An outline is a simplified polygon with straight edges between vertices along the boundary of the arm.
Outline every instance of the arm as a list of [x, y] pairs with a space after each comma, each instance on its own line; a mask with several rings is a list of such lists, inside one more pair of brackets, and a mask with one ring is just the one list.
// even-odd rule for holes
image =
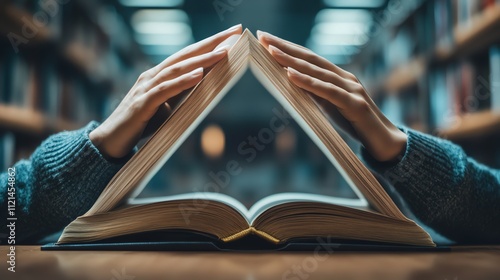
[[[112, 162], [105, 159], [92, 143], [87, 135], [98, 126], [97, 122], [92, 122], [84, 128], [76, 131], [59, 133], [49, 138], [38, 147], [29, 160], [23, 160], [14, 165], [15, 173], [15, 191], [16, 203], [15, 208], [16, 242], [33, 242], [44, 236], [60, 229], [90, 208], [108, 182], [126, 161], [128, 157]], [[4, 222], [8, 218], [7, 205], [8, 174], [3, 172], [0, 176], [0, 202], [1, 210], [0, 219]], [[0, 231], [6, 233], [5, 228]]]
[[462, 243], [500, 243], [500, 171], [491, 169], [469, 158], [460, 147], [448, 141], [403, 128], [408, 136], [407, 146], [402, 159], [398, 162], [387, 164], [382, 163], [376, 160], [368, 153], [366, 149], [362, 149], [362, 156], [372, 169], [386, 178], [406, 202], [413, 213], [423, 222], [450, 239]]
[[[72, 132], [64, 132], [51, 137], [38, 148], [29, 160], [23, 160], [14, 166], [16, 173], [15, 191], [16, 199], [16, 242], [32, 242], [49, 233], [59, 230], [78, 216], [83, 214], [90, 208], [112, 177], [130, 157], [134, 147], [140, 138], [157, 128], [166, 117], [168, 112], [166, 102], [172, 103], [172, 98], [199, 83], [204, 75], [204, 69], [209, 69], [223, 58], [227, 52], [224, 42], [230, 36], [241, 33], [241, 25], [237, 25], [185, 48], [142, 74], [129, 92], [111, 115], [100, 125], [94, 122], [83, 129]], [[2, 173], [0, 177], [0, 219], [6, 222], [9, 187], [8, 174]], [[0, 231], [0, 239], [4, 239], [8, 229], [4, 226]], [[155, 124], [156, 119], [162, 120]]]
[[468, 158], [460, 148], [452, 143], [412, 131], [399, 129], [386, 118], [371, 99], [364, 88], [355, 76], [309, 50], [264, 32], [259, 32], [258, 36], [261, 43], [281, 65], [287, 68], [289, 78], [294, 84], [312, 94], [328, 115], [346, 131], [363, 145], [363, 154], [371, 167], [393, 182], [396, 189], [419, 219], [444, 235], [459, 242], [500, 242], [500, 174]]

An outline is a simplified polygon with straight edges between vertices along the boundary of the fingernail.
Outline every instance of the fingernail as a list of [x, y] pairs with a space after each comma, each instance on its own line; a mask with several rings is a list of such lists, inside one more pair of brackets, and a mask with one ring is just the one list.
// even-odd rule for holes
[[276, 38], [278, 38], [276, 36], [268, 32], [262, 32], [262, 35], [267, 37]]
[[284, 52], [279, 49], [276, 47], [272, 45], [269, 45], [269, 49], [272, 51], [270, 52], [278, 55], [284, 55]]
[[267, 32], [258, 30], [257, 33], [257, 35], [259, 39], [261, 38], [265, 38], [276, 37]]
[[203, 67], [200, 67], [192, 71], [192, 76], [195, 77], [199, 76], [203, 74]]
[[236, 30], [240, 28], [241, 28], [242, 24], [238, 24], [236, 25], [231, 27], [226, 30], [227, 32], [231, 32]]
[[220, 54], [224, 53], [228, 51], [227, 48], [227, 46], [221, 46], [219, 47], [212, 52], [215, 54]]
[[287, 69], [289, 74], [290, 73], [292, 75], [299, 75], [299, 72], [291, 67], [288, 67]]

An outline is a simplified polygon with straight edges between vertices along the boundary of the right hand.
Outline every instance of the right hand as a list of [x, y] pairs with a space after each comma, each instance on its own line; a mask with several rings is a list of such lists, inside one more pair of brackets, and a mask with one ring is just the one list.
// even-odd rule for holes
[[[241, 34], [242, 30], [241, 25], [237, 25], [185, 48], [164, 60], [163, 62], [141, 74], [135, 84], [112, 114], [98, 127], [89, 134], [89, 138], [104, 156], [108, 158], [122, 158], [130, 152], [143, 135], [146, 127], [155, 114], [164, 113], [166, 101], [186, 90], [191, 88], [201, 81], [205, 70], [211, 67], [227, 55], [227, 48], [219, 45], [232, 35]], [[220, 47], [214, 50], [218, 46]]]
[[387, 119], [369, 96], [366, 90], [354, 75], [335, 65], [324, 58], [305, 48], [265, 32], [258, 32], [259, 41], [281, 65], [287, 68], [290, 81], [311, 94], [325, 110], [332, 119], [355, 138], [360, 141], [371, 155], [378, 161], [396, 161], [406, 149], [408, 136]]

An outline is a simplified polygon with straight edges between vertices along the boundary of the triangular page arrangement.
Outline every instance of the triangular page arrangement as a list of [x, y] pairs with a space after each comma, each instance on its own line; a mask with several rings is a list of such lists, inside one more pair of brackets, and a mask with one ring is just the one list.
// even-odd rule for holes
[[[324, 236], [332, 236], [337, 238], [376, 241], [425, 246], [435, 246], [429, 235], [415, 223], [404, 216], [376, 179], [358, 158], [335, 130], [310, 95], [290, 82], [286, 72], [250, 32], [246, 29], [229, 51], [227, 58], [219, 62], [189, 94], [185, 99], [149, 140], [113, 178], [90, 210], [67, 226], [59, 240], [59, 244], [95, 241], [111, 237], [145, 231], [177, 229], [197, 231], [212, 235], [226, 243], [249, 234], [255, 234], [274, 243], [283, 243], [292, 238]], [[220, 194], [194, 194], [171, 197], [155, 200], [133, 199], [238, 80], [249, 67], [257, 78], [290, 114], [336, 167], [360, 198], [354, 201], [302, 194], [285, 194], [271, 196], [262, 200], [248, 210], [236, 200]], [[207, 201], [202, 208], [192, 206], [192, 201], [201, 199]]]

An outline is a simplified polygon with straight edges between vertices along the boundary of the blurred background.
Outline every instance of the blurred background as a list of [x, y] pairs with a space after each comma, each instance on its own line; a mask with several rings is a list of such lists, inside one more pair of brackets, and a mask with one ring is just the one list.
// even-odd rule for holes
[[[5, 170], [19, 159], [28, 157], [43, 139], [56, 132], [78, 128], [93, 120], [102, 121], [109, 115], [135, 82], [139, 74], [182, 48], [239, 22], [254, 32], [259, 29], [267, 31], [309, 48], [356, 75], [377, 103], [393, 122], [449, 139], [463, 146], [466, 151], [480, 161], [491, 166], [500, 167], [499, 139], [500, 125], [500, 1], [496, 0], [236, 0], [40, 0], [0, 0], [0, 167]], [[249, 205], [270, 194], [288, 191], [298, 191], [350, 197], [355, 196], [335, 169], [295, 122], [289, 121], [281, 133], [269, 133], [270, 121], [280, 115], [282, 108], [251, 74], [247, 73], [188, 139], [153, 179], [141, 196], [155, 196], [207, 190], [204, 186], [215, 179], [231, 160], [236, 161], [242, 169], [220, 190]], [[354, 141], [344, 137], [355, 151], [359, 150]], [[257, 146], [249, 146], [252, 139], [259, 142]]]

